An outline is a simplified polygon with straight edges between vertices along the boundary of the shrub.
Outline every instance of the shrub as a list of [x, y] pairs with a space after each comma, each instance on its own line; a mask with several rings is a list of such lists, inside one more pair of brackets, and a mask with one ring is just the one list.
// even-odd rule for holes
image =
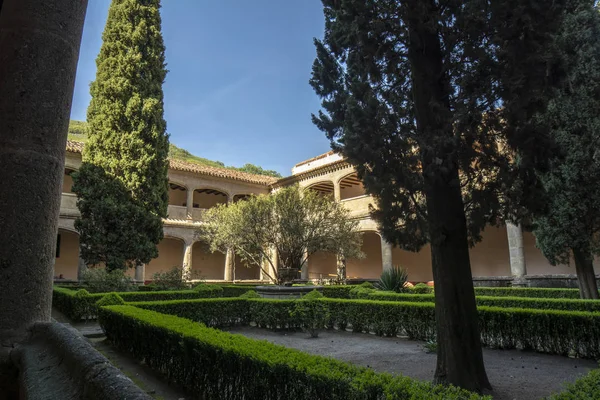
[[239, 296], [239, 298], [249, 299], [260, 298], [262, 297], [254, 290], [250, 290], [245, 293]]
[[201, 283], [202, 284], [199, 284], [194, 287], [194, 291], [202, 293], [204, 293], [207, 295], [204, 297], [221, 297], [223, 293], [223, 289], [221, 286]]
[[180, 290], [189, 288], [189, 285], [187, 281], [184, 276], [184, 272], [182, 267], [174, 267], [170, 270], [166, 271], [161, 271], [153, 274], [153, 283], [159, 291], [172, 290]]
[[160, 289], [156, 286], [157, 285], [152, 283], [152, 284], [138, 286], [138, 291], [143, 292], [157, 291]]
[[99, 300], [96, 303], [96, 307], [100, 307], [112, 305], [122, 305], [126, 304], [122, 297], [118, 295], [119, 294], [113, 292], [105, 295]]
[[[369, 369], [324, 357], [313, 355], [267, 342], [254, 340], [205, 327], [185, 319], [128, 306], [112, 306], [100, 309], [100, 323], [110, 341], [117, 347], [130, 353], [139, 360], [144, 360], [149, 367], [165, 375], [168, 380], [191, 394], [201, 393], [203, 398], [252, 399], [321, 399], [342, 400], [375, 399], [402, 400], [415, 399], [430, 400], [434, 399], [463, 400], [490, 399], [453, 387], [436, 386], [404, 377], [376, 373]], [[250, 302], [259, 300], [240, 300]]]
[[376, 283], [375, 287], [380, 290], [386, 291], [390, 291], [398, 293], [403, 291], [408, 278], [408, 272], [404, 269], [398, 266], [396, 266], [391, 269], [385, 269], [381, 275], [379, 282]]
[[372, 283], [368, 282], [363, 282], [363, 283], [357, 286], [350, 290], [349, 294], [351, 298], [355, 299], [366, 298], [372, 293], [376, 291], [375, 287]]
[[566, 389], [559, 393], [550, 397], [549, 400], [593, 400], [600, 399], [600, 369], [596, 369], [591, 371], [586, 375], [580, 378], [573, 383], [568, 385]]
[[580, 298], [579, 289], [551, 288], [539, 288], [517, 287], [502, 288], [492, 287], [475, 287], [475, 295], [496, 296], [523, 297], [548, 298], [567, 298], [576, 299]]
[[340, 298], [349, 299], [351, 298], [350, 291], [358, 286], [354, 285], [326, 285], [328, 286], [323, 286], [322, 293], [325, 297], [330, 298]]
[[90, 268], [82, 273], [82, 281], [85, 287], [92, 293], [122, 292], [133, 291], [137, 289], [131, 277], [126, 275], [124, 271], [119, 269], [108, 272], [103, 268]]
[[415, 288], [412, 288], [413, 293], [418, 294], [428, 294], [433, 292], [433, 288], [423, 283], [418, 283], [418, 284], [413, 287]]
[[316, 300], [323, 298], [323, 295], [316, 290], [312, 290], [301, 298], [295, 301], [293, 308], [290, 312], [290, 316], [295, 319], [302, 329], [310, 334], [310, 336], [314, 338], [318, 337], [319, 331], [325, 327], [329, 319], [329, 312], [326, 304]]
[[[533, 350], [544, 353], [566, 355], [573, 354], [579, 357], [600, 358], [600, 313], [489, 307], [480, 306], [478, 310], [481, 341], [486, 346], [496, 348]], [[429, 302], [418, 303], [363, 300], [323, 299], [308, 300], [321, 303], [327, 307], [328, 315], [326, 328], [350, 329], [355, 332], [375, 333], [388, 336], [405, 335], [412, 339], [427, 340], [435, 338], [435, 305]], [[302, 327], [303, 321], [290, 315], [296, 303], [292, 300], [238, 299], [214, 299], [170, 302], [136, 303], [140, 307], [176, 315], [213, 325], [212, 319], [229, 323], [246, 323], [253, 320], [260, 327], [274, 329], [295, 329]]]
[[222, 297], [238, 297], [245, 293], [249, 290], [254, 290], [256, 287], [256, 285], [232, 284], [227, 285], [219, 285], [223, 290]]

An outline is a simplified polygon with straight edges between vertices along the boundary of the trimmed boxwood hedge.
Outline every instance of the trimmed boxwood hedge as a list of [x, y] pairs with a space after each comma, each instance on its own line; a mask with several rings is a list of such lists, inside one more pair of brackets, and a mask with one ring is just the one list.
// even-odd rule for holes
[[[53, 289], [53, 306], [73, 321], [77, 321], [83, 319], [95, 319], [96, 313], [96, 302], [108, 293], [95, 293], [82, 296], [77, 296], [78, 291], [55, 286]], [[222, 288], [217, 286], [214, 290], [208, 290], [198, 291], [194, 290], [172, 291], [128, 292], [121, 292], [117, 293], [126, 303], [140, 301], [156, 301], [194, 299], [217, 297], [228, 297], [239, 292]]]
[[327, 285], [323, 287], [321, 292], [325, 297], [332, 298], [337, 298], [350, 299], [351, 297], [350, 291], [360, 286], [358, 285]]
[[[491, 307], [479, 306], [478, 311], [482, 344], [489, 347], [510, 349], [519, 348], [552, 354], [569, 355], [590, 358], [600, 358], [600, 313]], [[371, 332], [386, 336], [405, 335], [412, 339], [427, 340], [435, 337], [435, 316], [433, 303], [424, 302], [418, 303], [365, 300], [326, 299], [318, 300], [327, 304], [329, 317], [326, 328], [351, 329], [355, 332]], [[133, 303], [138, 307], [187, 318], [213, 326], [236, 324], [247, 324], [250, 320], [260, 327], [274, 329], [295, 329], [300, 325], [290, 314], [294, 304], [293, 300], [241, 299], [211, 299], [201, 300], [142, 303]]]
[[565, 298], [576, 299], [580, 298], [579, 289], [557, 288], [540, 288], [518, 287], [501, 288], [491, 287], [475, 287], [475, 295], [494, 296], [523, 297], [546, 298]]
[[204, 399], [267, 399], [271, 400], [286, 399], [353, 399], [368, 400], [437, 399], [462, 400], [491, 399], [452, 387], [435, 386], [405, 377], [373, 372], [369, 369], [324, 357], [308, 354], [264, 341], [259, 341], [205, 327], [186, 319], [125, 305], [105, 307], [99, 310], [99, 322], [112, 343], [167, 377], [170, 382], [185, 389], [189, 393]]
[[[538, 298], [516, 297], [503, 297], [481, 296], [477, 295], [476, 300], [478, 306], [485, 306], [511, 308], [542, 309], [549, 309], [571, 311], [579, 311], [600, 312], [600, 301], [596, 300], [569, 299], [563, 298]], [[364, 298], [374, 300], [420, 302], [434, 302], [434, 294], [429, 294], [421, 295], [376, 291], [365, 293]]]

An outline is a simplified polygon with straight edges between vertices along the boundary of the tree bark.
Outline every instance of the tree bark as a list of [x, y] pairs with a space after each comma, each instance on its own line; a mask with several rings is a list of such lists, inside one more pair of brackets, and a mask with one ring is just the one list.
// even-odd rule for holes
[[573, 249], [573, 252], [580, 295], [581, 299], [599, 299], [599, 296], [596, 278], [593, 265], [593, 256], [589, 250], [581, 248]]
[[468, 390], [480, 392], [491, 387], [484, 367], [469, 255], [466, 220], [459, 178], [458, 157], [458, 140], [454, 137], [453, 118], [449, 103], [450, 87], [444, 68], [444, 63], [439, 34], [436, 6], [433, 0], [415, 0], [407, 3], [405, 10], [410, 37], [408, 55], [411, 64], [413, 92], [419, 144], [424, 179], [432, 257], [432, 267], [435, 284], [435, 306], [438, 352], [434, 382], [455, 385]]

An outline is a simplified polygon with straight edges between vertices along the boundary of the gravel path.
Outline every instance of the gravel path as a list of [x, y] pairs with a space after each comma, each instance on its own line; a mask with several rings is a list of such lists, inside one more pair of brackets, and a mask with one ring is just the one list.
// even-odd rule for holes
[[[432, 380], [436, 362], [436, 355], [426, 353], [423, 349], [423, 342], [340, 331], [329, 331], [321, 332], [318, 338], [309, 338], [307, 334], [299, 332], [278, 332], [252, 327], [235, 327], [228, 330], [255, 339], [261, 339], [314, 354], [332, 357], [337, 359], [372, 368], [376, 371], [400, 374], [421, 380]], [[498, 350], [484, 349], [484, 358], [487, 374], [494, 389], [492, 393], [495, 400], [532, 400], [541, 399], [562, 389], [566, 383], [573, 381], [590, 370], [598, 367], [598, 362], [591, 360], [573, 359], [566, 357], [541, 354], [516, 350]]]

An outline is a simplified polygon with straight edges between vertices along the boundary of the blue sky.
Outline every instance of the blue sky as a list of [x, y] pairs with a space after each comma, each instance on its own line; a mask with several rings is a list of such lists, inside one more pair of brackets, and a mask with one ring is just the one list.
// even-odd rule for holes
[[[315, 54], [312, 37], [322, 37], [324, 20], [320, 0], [283, 1], [279, 0], [217, 0], [209, 1], [187, 0], [163, 0], [161, 9], [168, 74], [164, 87], [165, 97], [165, 117], [171, 142], [199, 156], [221, 161], [228, 165], [240, 166], [248, 162], [289, 175], [294, 164], [329, 150], [329, 143], [324, 134], [311, 123], [310, 114], [318, 111], [320, 102], [308, 83]], [[99, 51], [110, 0], [90, 0], [85, 23], [71, 118], [84, 121], [89, 101], [89, 84], [95, 77], [95, 59]]]

